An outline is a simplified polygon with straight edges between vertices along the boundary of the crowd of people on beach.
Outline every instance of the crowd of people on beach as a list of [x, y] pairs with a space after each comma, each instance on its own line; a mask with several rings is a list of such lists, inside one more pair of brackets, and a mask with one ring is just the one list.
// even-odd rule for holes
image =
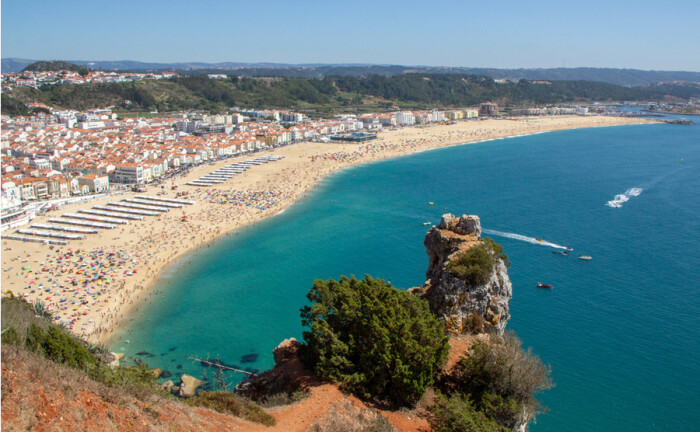
[[281, 192], [273, 190], [263, 191], [237, 190], [233, 189], [227, 190], [212, 189], [207, 191], [207, 202], [215, 204], [223, 204], [252, 207], [261, 210], [266, 210], [279, 204]]
[[[16, 275], [23, 283], [17, 286], [13, 281], [8, 289], [12, 294], [25, 298], [31, 298], [35, 302], [42, 302], [46, 308], [53, 316], [54, 320], [79, 333], [83, 333], [94, 319], [82, 319], [92, 310], [99, 312], [105, 311], [110, 298], [125, 286], [125, 278], [137, 273], [138, 256], [134, 257], [122, 250], [113, 251], [106, 248], [98, 248], [86, 250], [49, 246], [45, 257], [42, 251], [37, 251], [33, 254], [28, 252], [22, 259], [15, 257], [8, 264], [17, 263]], [[12, 267], [4, 268], [4, 271], [16, 270]]]

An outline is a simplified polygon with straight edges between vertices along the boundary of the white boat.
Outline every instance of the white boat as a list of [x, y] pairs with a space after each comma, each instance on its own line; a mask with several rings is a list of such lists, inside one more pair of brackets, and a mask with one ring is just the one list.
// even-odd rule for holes
[[583, 260], [592, 260], [592, 257], [590, 255], [586, 255], [583, 254], [579, 255], [578, 259]]

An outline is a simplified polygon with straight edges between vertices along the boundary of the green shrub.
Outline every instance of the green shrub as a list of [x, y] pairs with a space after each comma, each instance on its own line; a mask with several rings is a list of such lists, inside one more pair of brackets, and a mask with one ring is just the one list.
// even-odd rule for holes
[[476, 410], [469, 398], [460, 394], [454, 394], [447, 398], [439, 393], [436, 398], [436, 403], [431, 409], [431, 416], [429, 420], [431, 428], [434, 432], [506, 432], [510, 430], [501, 426], [493, 419], [488, 417], [482, 412]]
[[456, 276], [466, 282], [467, 286], [474, 287], [485, 284], [490, 279], [494, 269], [494, 259], [501, 259], [508, 268], [510, 265], [507, 255], [503, 253], [503, 247], [488, 237], [484, 237], [479, 244], [458, 255], [448, 263], [448, 269]]
[[27, 349], [41, 354], [48, 359], [58, 363], [62, 363], [75, 368], [83, 369], [90, 365], [95, 365], [97, 361], [86, 347], [69, 335], [60, 329], [54, 326], [49, 326], [48, 332], [35, 324], [31, 324], [25, 343]]
[[491, 251], [493, 256], [498, 258], [502, 260], [507, 267], [510, 267], [510, 262], [507, 255], [503, 253], [503, 247], [492, 239], [488, 237], [483, 237], [481, 240], [484, 245]]
[[454, 275], [463, 280], [468, 286], [473, 287], [484, 285], [490, 278], [493, 272], [493, 261], [488, 249], [483, 244], [479, 244], [458, 255], [448, 264], [448, 268]]
[[506, 398], [500, 395], [491, 392], [487, 392], [482, 395], [480, 403], [481, 410], [487, 417], [495, 420], [499, 424], [509, 429], [513, 429], [522, 421], [523, 408], [522, 404], [517, 402], [514, 398], [510, 397]]
[[132, 385], [154, 389], [158, 388], [159, 384], [153, 372], [149, 369], [145, 363], [140, 363], [134, 366], [130, 366], [126, 367], [122, 366], [112, 368], [100, 363], [97, 367], [91, 368], [88, 372], [89, 376], [95, 380], [103, 383], [111, 387], [124, 387]]
[[311, 328], [303, 334], [306, 344], [302, 348], [302, 357], [320, 378], [340, 383], [342, 387], [362, 397], [374, 398], [399, 404], [411, 404], [419, 399], [433, 380], [447, 354], [449, 348], [443, 326], [430, 311], [427, 302], [407, 292], [395, 289], [381, 280], [376, 280], [368, 276], [361, 280], [342, 276], [340, 280], [316, 281], [307, 296], [313, 305], [304, 307], [301, 312], [302, 325]]
[[241, 397], [229, 392], [208, 392], [187, 400], [186, 403], [192, 406], [204, 407], [212, 409], [218, 412], [229, 414], [254, 422], [260, 423], [268, 426], [272, 426], [276, 424], [276, 419], [266, 412], [259, 406], [252, 401]]
[[10, 326], [2, 331], [2, 343], [5, 344], [20, 345], [21, 341], [19, 334], [15, 328]]
[[523, 408], [532, 418], [543, 409], [535, 397], [537, 393], [553, 386], [550, 376], [550, 370], [530, 349], [526, 351], [522, 349], [522, 343], [513, 333], [500, 337], [494, 337], [490, 344], [479, 340], [472, 346], [467, 355], [458, 362], [453, 372], [442, 381], [443, 390], [451, 394], [468, 394], [478, 410], [497, 420], [503, 426], [511, 428], [520, 421]]
[[90, 344], [70, 335], [66, 329], [55, 325], [51, 321], [49, 312], [40, 301], [33, 305], [18, 297], [8, 296], [2, 298], [2, 321], [7, 330], [2, 335], [2, 342], [23, 345], [28, 350], [36, 353], [56, 363], [64, 364], [73, 368], [85, 370], [90, 378], [107, 386], [125, 389], [131, 394], [142, 400], [155, 394], [165, 395], [154, 375], [145, 364], [131, 367], [119, 367], [112, 369], [100, 360], [106, 357], [108, 350], [103, 346]]

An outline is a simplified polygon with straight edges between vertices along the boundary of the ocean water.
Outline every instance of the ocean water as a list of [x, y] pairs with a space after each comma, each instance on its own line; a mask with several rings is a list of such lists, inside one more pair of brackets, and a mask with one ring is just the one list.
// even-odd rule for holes
[[[302, 336], [299, 313], [314, 279], [366, 274], [385, 279], [401, 289], [423, 284], [428, 262], [423, 243], [427, 222], [437, 223], [443, 213], [480, 215], [483, 227], [504, 249], [512, 263], [509, 271], [514, 287], [509, 327], [551, 367], [556, 387], [539, 396], [550, 412], [539, 417], [531, 431], [700, 431], [700, 126], [642, 125], [555, 132], [441, 149], [359, 167], [333, 175], [303, 201], [279, 215], [192, 254], [173, 265], [158, 285], [165, 293], [141, 310], [111, 348], [146, 361], [149, 366], [201, 376], [204, 370], [186, 356], [213, 357], [251, 371], [273, 366], [271, 350], [284, 338]], [[551, 253], [561, 245], [575, 249], [568, 257]], [[554, 285], [552, 291], [535, 288], [539, 281]], [[589, 262], [576, 259], [581, 252], [593, 256]], [[241, 379], [241, 374], [230, 374], [231, 383]], [[545, 239], [547, 245], [538, 244], [533, 238]], [[149, 355], [135, 355], [145, 349]]]

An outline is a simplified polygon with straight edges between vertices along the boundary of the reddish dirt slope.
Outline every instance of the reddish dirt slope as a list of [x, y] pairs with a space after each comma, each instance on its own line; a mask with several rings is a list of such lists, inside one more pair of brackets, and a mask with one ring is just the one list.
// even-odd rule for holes
[[[25, 351], [2, 345], [2, 431], [110, 431], [230, 431], [303, 432], [345, 401], [350, 401], [354, 406], [364, 408], [365, 404], [353, 397], [343, 394], [335, 385], [319, 383], [301, 368], [297, 368], [298, 378], [304, 380], [310, 396], [295, 404], [268, 409], [278, 422], [275, 427], [267, 427], [206, 409], [190, 407], [177, 401], [145, 397], [141, 400], [118, 389], [108, 388], [87, 378], [80, 372], [60, 366]], [[430, 430], [427, 421], [412, 412], [379, 410], [399, 431], [422, 432]]]

